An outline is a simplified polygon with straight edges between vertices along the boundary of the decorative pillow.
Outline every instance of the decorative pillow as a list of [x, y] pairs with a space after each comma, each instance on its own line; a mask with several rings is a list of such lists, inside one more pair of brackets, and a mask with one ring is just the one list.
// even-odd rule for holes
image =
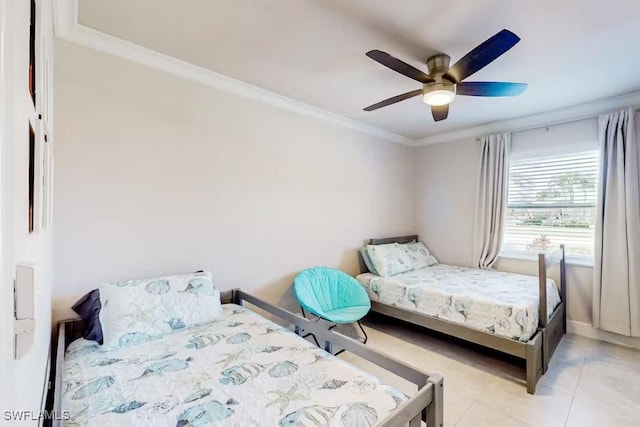
[[366, 247], [363, 247], [359, 249], [360, 253], [365, 264], [370, 273], [377, 275], [379, 275], [378, 274], [370, 258]]
[[430, 252], [424, 243], [420, 242], [409, 242], [411, 243], [401, 244], [400, 245], [411, 259], [413, 264], [414, 270], [416, 270], [437, 264], [439, 264], [437, 260]]
[[367, 245], [367, 252], [379, 276], [383, 277], [387, 277], [413, 270], [413, 262], [406, 251], [401, 246], [396, 243], [390, 243], [392, 244], [374, 245]]
[[125, 346], [148, 340], [178, 330], [213, 321], [221, 315], [220, 292], [213, 286], [210, 272], [203, 272], [147, 279], [116, 282], [105, 284], [99, 287], [102, 308], [99, 316], [106, 348]]
[[94, 289], [85, 295], [72, 306], [72, 309], [84, 320], [84, 328], [83, 337], [88, 340], [92, 340], [96, 341], [100, 344], [103, 344], [103, 335], [99, 317], [101, 308], [100, 293], [98, 289]]

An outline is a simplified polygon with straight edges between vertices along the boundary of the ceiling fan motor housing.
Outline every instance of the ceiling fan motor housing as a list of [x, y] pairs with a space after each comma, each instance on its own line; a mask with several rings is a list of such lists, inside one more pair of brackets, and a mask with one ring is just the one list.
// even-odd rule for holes
[[440, 106], [449, 104], [454, 100], [456, 91], [455, 84], [447, 79], [442, 77], [449, 68], [450, 62], [450, 57], [445, 54], [438, 54], [428, 58], [426, 63], [428, 67], [430, 76], [435, 81], [423, 84], [423, 102], [432, 106]]
[[431, 77], [437, 77], [441, 76], [446, 73], [449, 69], [450, 65], [450, 56], [445, 54], [438, 54], [432, 56], [427, 59], [426, 63]]

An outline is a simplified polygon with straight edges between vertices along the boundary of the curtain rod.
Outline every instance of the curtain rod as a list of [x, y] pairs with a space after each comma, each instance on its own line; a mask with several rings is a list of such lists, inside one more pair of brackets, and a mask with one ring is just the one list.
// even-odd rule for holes
[[[536, 127], [520, 129], [520, 130], [500, 132], [498, 133], [514, 133], [545, 128], [548, 130], [549, 127], [562, 125], [591, 119], [596, 118], [600, 115], [599, 114], [594, 116], [588, 117], [579, 118], [557, 123], [550, 125], [545, 125]], [[473, 139], [477, 142], [481, 141], [481, 137], [476, 137]], [[637, 112], [640, 112], [640, 107], [636, 107], [634, 110]], [[629, 108], [631, 107], [626, 107]]]

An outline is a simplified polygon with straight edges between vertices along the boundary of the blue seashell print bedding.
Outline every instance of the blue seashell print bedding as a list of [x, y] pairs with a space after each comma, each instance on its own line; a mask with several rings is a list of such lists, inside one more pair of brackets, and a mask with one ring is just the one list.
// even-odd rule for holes
[[[435, 265], [385, 278], [369, 273], [360, 274], [355, 278], [367, 291], [372, 301], [378, 302], [435, 317], [493, 334], [525, 342], [529, 340], [537, 331], [539, 320], [539, 286], [537, 277], [511, 273], [454, 266], [442, 264]], [[561, 300], [558, 290], [553, 280], [547, 279], [547, 308], [549, 317]]]
[[[406, 399], [405, 395], [368, 374], [326, 353], [287, 330], [242, 307], [230, 304], [222, 306], [222, 316], [210, 323], [176, 330], [161, 337], [133, 337], [122, 347], [108, 349], [84, 338], [70, 344], [65, 356], [63, 409], [70, 412], [71, 419], [65, 422], [65, 426], [227, 426], [326, 426], [371, 427], [377, 424]], [[159, 292], [163, 287], [154, 285], [153, 292]]]

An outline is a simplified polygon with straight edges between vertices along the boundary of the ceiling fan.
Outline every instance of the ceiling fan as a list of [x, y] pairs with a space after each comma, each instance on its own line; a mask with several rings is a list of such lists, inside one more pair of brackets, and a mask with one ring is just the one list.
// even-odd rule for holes
[[372, 111], [419, 95], [423, 95], [423, 101], [431, 107], [433, 117], [436, 122], [447, 118], [449, 110], [449, 104], [454, 100], [456, 95], [491, 97], [518, 96], [527, 88], [527, 84], [506, 82], [462, 82], [467, 78], [495, 60], [519, 42], [520, 38], [509, 30], [504, 29], [482, 43], [449, 68], [450, 56], [443, 54], [439, 54], [429, 57], [426, 62], [429, 72], [427, 74], [385, 52], [378, 50], [368, 51], [366, 55], [377, 62], [397, 72], [424, 84], [422, 88], [393, 97], [364, 108], [365, 111]]

